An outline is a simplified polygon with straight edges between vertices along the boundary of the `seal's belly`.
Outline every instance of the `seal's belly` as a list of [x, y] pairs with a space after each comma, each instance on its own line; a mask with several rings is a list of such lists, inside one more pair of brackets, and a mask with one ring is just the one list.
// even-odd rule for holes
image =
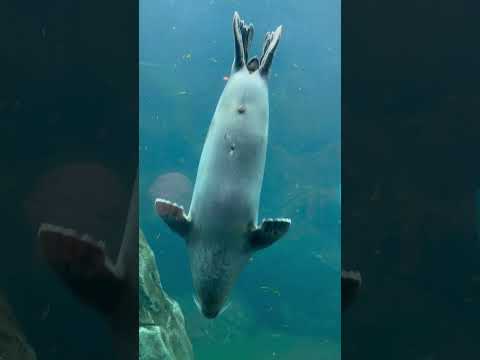
[[258, 210], [258, 205], [257, 190], [250, 186], [252, 184], [241, 179], [234, 180], [231, 176], [215, 176], [219, 174], [211, 175], [198, 183], [196, 186], [192, 203], [191, 215], [194, 222], [202, 224], [202, 227], [214, 228], [219, 227], [226, 231], [230, 228], [242, 228], [246, 227], [248, 223], [255, 223]]
[[254, 194], [245, 187], [230, 183], [221, 179], [214, 179], [219, 181], [213, 181], [204, 184], [204, 190], [198, 200], [200, 205], [201, 213], [206, 217], [214, 216], [218, 220], [223, 220], [228, 223], [236, 221], [247, 221], [253, 218], [255, 214], [255, 199]]
[[205, 227], [214, 227], [218, 226], [235, 229], [239, 227], [245, 229], [250, 224], [256, 224], [265, 163], [266, 149], [266, 139], [240, 133], [224, 131], [209, 134], [202, 153], [195, 185], [190, 214], [195, 222], [201, 223]]

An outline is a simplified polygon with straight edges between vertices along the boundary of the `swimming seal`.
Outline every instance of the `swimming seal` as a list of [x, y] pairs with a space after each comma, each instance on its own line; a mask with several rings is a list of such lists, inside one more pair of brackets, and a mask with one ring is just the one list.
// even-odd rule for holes
[[254, 252], [272, 245], [288, 231], [291, 221], [285, 218], [265, 219], [257, 226], [260, 195], [263, 181], [268, 136], [269, 110], [267, 81], [272, 62], [282, 31], [281, 25], [273, 32], [267, 32], [261, 58], [248, 59], [248, 51], [254, 32], [253, 25], [245, 23], [235, 11], [233, 18], [235, 54], [230, 76], [217, 105], [203, 148], [198, 168], [190, 209], [187, 215], [182, 207], [165, 199], [156, 199], [155, 204], [157, 213], [171, 229], [185, 239], [188, 251], [196, 304], [205, 317], [214, 318], [225, 309], [224, 305], [236, 279]]

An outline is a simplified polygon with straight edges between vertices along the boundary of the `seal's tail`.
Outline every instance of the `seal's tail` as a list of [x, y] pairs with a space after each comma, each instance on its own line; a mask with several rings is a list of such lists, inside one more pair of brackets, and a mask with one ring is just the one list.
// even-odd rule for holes
[[280, 38], [282, 34], [282, 27], [280, 24], [274, 32], [267, 32], [264, 43], [262, 55], [260, 61], [260, 65], [259, 70], [261, 75], [267, 77], [270, 70], [274, 55], [278, 45]]
[[253, 37], [254, 33], [254, 29], [253, 24], [246, 24], [246, 22], [240, 18], [239, 12], [235, 12], [233, 18], [233, 27], [235, 46], [235, 53], [234, 62], [232, 68], [232, 72], [238, 71], [247, 65], [249, 48], [251, 44]]

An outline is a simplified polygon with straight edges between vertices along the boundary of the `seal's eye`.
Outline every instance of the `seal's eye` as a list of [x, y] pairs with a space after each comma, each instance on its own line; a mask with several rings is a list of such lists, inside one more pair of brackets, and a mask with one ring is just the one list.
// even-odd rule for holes
[[246, 106], [242, 104], [243, 105], [240, 105], [237, 109], [238, 113], [242, 114], [245, 113], [246, 109]]

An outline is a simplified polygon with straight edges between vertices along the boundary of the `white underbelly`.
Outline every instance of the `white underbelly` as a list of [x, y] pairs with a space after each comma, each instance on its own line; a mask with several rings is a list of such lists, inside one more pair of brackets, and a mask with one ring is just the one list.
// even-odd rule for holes
[[[246, 227], [250, 223], [256, 225], [257, 221], [260, 196], [264, 171], [266, 152], [266, 139], [255, 137], [234, 134], [227, 140], [221, 132], [209, 134], [203, 149], [196, 180], [190, 211], [190, 215], [194, 223], [200, 223], [202, 227], [212, 228], [220, 226], [226, 230], [230, 228]], [[232, 141], [235, 145], [233, 151], [229, 145]]]

